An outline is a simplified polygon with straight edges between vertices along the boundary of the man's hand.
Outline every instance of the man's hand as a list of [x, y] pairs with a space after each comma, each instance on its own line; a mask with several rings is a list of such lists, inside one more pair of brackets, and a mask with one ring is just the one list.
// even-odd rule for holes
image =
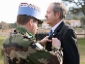
[[50, 42], [51, 42], [53, 41], [48, 39], [49, 36], [47, 36], [40, 41], [40, 42], [42, 45], [46, 45], [47, 41]]
[[61, 47], [61, 43], [60, 40], [59, 40], [56, 38], [52, 38], [52, 46], [56, 48], [56, 47], [59, 48]]

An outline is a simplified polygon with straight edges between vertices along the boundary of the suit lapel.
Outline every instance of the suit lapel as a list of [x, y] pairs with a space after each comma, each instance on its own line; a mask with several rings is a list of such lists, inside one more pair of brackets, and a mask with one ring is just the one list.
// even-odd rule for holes
[[[54, 38], [58, 36], [58, 34], [63, 26], [64, 24], [64, 22], [61, 22], [60, 24], [49, 37], [48, 39], [52, 39], [54, 36]], [[52, 47], [51, 49], [52, 45], [52, 44], [48, 42], [47, 41], [46, 48], [48, 51], [52, 51]]]
[[57, 35], [60, 31], [64, 24], [64, 22], [61, 22], [59, 26], [56, 28], [51, 36], [53, 36], [53, 37]]

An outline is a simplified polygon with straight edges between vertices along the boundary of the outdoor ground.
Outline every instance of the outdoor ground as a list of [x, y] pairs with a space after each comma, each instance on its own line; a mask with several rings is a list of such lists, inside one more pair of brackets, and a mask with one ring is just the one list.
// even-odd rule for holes
[[[85, 38], [80, 38], [82, 39], [78, 39], [78, 46], [80, 54], [80, 61], [81, 63], [79, 64], [85, 64]], [[2, 43], [3, 41], [6, 37], [0, 36], [0, 64], [3, 64], [3, 62], [1, 54]]]

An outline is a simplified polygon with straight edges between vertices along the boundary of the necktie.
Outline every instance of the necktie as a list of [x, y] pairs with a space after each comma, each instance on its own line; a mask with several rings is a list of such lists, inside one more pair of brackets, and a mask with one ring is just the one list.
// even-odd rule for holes
[[49, 37], [52, 33], [52, 30], [51, 28], [49, 35]]

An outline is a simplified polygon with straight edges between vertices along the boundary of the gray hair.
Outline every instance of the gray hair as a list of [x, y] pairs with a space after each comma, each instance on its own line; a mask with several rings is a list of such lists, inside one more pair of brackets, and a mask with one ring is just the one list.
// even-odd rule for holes
[[66, 8], [62, 3], [58, 2], [55, 2], [51, 4], [54, 4], [53, 11], [55, 15], [57, 12], [60, 12], [60, 17], [61, 19], [65, 18], [66, 14]]

